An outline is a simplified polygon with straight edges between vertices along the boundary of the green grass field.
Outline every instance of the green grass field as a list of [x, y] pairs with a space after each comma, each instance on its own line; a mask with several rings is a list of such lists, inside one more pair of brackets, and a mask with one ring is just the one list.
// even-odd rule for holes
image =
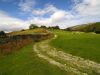
[[53, 32], [58, 35], [58, 38], [55, 39], [50, 42], [51, 45], [57, 48], [59, 48], [66, 52], [71, 54], [74, 55], [82, 57], [86, 59], [89, 59], [97, 62], [100, 63], [100, 35], [98, 34], [89, 33], [75, 32], [77, 33], [73, 32], [69, 32], [56, 30], [56, 31]]
[[33, 51], [33, 44], [32, 44], [30, 45], [29, 45], [21, 49], [20, 50], [9, 55], [3, 56], [1, 57], [0, 55], [0, 75], [66, 75], [66, 72], [61, 70], [57, 67], [53, 65], [50, 65], [49, 63], [42, 59], [38, 58], [34, 52]]
[[[28, 45], [22, 48], [18, 51], [12, 53], [8, 55], [0, 56], [0, 75], [69, 75], [68, 73], [54, 65], [52, 65], [45, 60], [38, 57], [36, 53], [34, 53], [33, 48], [34, 43], [29, 45]], [[58, 37], [50, 42], [50, 46], [51, 45], [64, 51], [71, 54], [82, 57], [86, 59], [89, 59], [97, 62], [100, 63], [100, 35], [98, 34], [88, 33], [72, 32], [68, 32], [59, 30], [55, 30], [54, 33], [58, 35]], [[21, 32], [20, 34], [22, 34]]]

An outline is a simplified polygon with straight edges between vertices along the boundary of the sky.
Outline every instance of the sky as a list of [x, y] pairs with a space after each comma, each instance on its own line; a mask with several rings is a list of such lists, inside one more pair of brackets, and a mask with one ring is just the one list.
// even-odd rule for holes
[[32, 24], [37, 24], [39, 26], [43, 25], [48, 26], [54, 26], [58, 25], [61, 28], [65, 28], [76, 25], [85, 24], [95, 22], [100, 22], [100, 0], [0, 0], [0, 31], [7, 31], [5, 32], [15, 31], [23, 29], [28, 29], [29, 25]]

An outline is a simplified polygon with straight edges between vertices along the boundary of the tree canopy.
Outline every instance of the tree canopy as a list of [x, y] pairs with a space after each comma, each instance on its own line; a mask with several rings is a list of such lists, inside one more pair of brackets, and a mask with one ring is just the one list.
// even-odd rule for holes
[[31, 24], [29, 27], [29, 29], [34, 29], [39, 27], [35, 24]]
[[6, 37], [6, 33], [4, 31], [0, 31], [0, 37]]

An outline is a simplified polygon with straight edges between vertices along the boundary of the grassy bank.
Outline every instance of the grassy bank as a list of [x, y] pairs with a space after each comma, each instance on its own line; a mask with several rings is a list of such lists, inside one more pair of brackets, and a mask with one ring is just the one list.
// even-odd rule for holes
[[33, 51], [33, 44], [32, 44], [30, 45], [29, 45], [23, 48], [16, 52], [9, 55], [4, 56], [0, 57], [0, 75], [66, 75], [66, 72], [61, 70], [57, 67], [53, 65], [51, 65], [47, 62], [46, 61], [41, 59], [37, 57], [35, 53]]
[[34, 29], [29, 29], [25, 30], [21, 31], [23, 30], [14, 32], [12, 32], [4, 35], [8, 35], [5, 37], [0, 37], [0, 54], [9, 54], [13, 52], [14, 50], [18, 50], [23, 47], [33, 42], [34, 40], [35, 42], [38, 41], [50, 38], [51, 36], [52, 38], [52, 34], [51, 33], [47, 33], [49, 32], [45, 29], [41, 28], [38, 28]]
[[68, 32], [56, 30], [56, 31], [53, 32], [58, 35], [58, 38], [55, 39], [50, 42], [51, 45], [55, 47], [59, 48], [68, 53], [78, 56], [83, 57], [83, 58], [92, 60], [100, 63], [100, 35], [99, 34], [89, 33], [75, 32], [77, 33], [73, 32]]
[[42, 28], [37, 28], [35, 29], [29, 29], [21, 31], [17, 31], [9, 33], [7, 34], [10, 35], [14, 35], [12, 36], [17, 35], [24, 35], [37, 33], [47, 33], [47, 30]]

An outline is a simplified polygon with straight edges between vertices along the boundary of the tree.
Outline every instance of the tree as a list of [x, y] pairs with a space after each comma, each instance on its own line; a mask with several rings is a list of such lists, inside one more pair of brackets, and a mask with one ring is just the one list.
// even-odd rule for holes
[[69, 27], [70, 28], [66, 28], [66, 31], [71, 31], [71, 28]]
[[59, 26], [54, 26], [54, 29], [60, 29]]
[[29, 27], [29, 29], [34, 29], [39, 27], [35, 24], [31, 24]]
[[23, 28], [21, 31], [25, 31]]
[[6, 37], [6, 33], [4, 31], [0, 31], [0, 37]]
[[42, 25], [41, 28], [46, 28], [46, 26]]
[[48, 29], [60, 29], [59, 26], [51, 26], [53, 27], [48, 27]]
[[100, 30], [98, 26], [97, 29], [96, 27], [94, 31], [96, 34], [100, 34]]

